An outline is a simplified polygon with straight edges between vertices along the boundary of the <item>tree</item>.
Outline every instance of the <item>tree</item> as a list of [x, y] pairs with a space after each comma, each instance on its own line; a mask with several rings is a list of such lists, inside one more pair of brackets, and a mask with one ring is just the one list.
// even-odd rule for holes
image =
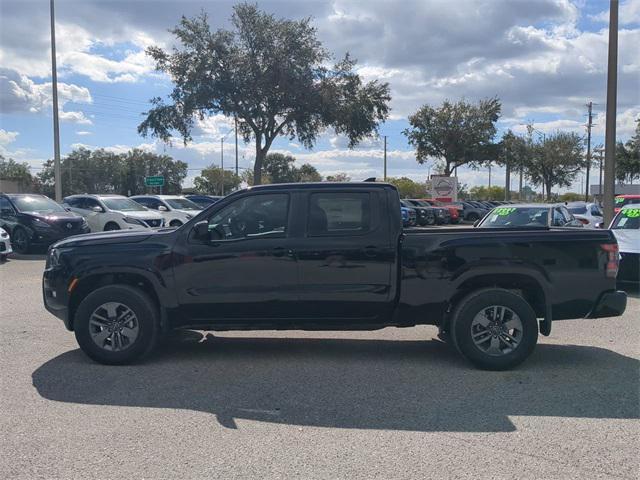
[[137, 130], [143, 135], [151, 135], [170, 142], [173, 132], [179, 133], [186, 145], [190, 140], [195, 119], [219, 113], [236, 118], [243, 138], [247, 143], [253, 136], [256, 150], [253, 176], [254, 184], [261, 184], [264, 160], [274, 140], [281, 135], [296, 139], [308, 149], [313, 146], [319, 133], [328, 128], [347, 136], [351, 148], [364, 139], [377, 134], [379, 125], [388, 117], [390, 96], [388, 84], [373, 80], [365, 84], [354, 70], [356, 62], [347, 55], [330, 69], [327, 65], [331, 57], [320, 43], [310, 19], [296, 20], [278, 19], [258, 9], [256, 5], [241, 3], [234, 7], [231, 20], [232, 30], [222, 29], [212, 32], [204, 13], [192, 19], [183, 18], [172, 32], [182, 45], [169, 53], [156, 46], [146, 50], [155, 62], [157, 69], [170, 75], [175, 84], [168, 105], [160, 98], [153, 98], [151, 109]]
[[581, 169], [585, 167], [585, 162], [582, 149], [583, 139], [575, 133], [559, 132], [547, 136], [543, 142], [538, 144], [531, 144], [532, 151], [526, 160], [525, 169], [526, 175], [535, 186], [544, 186], [547, 201], [551, 199], [551, 187], [569, 187]]
[[504, 197], [504, 187], [494, 186], [489, 187], [485, 186], [473, 186], [469, 191], [469, 195], [471, 199], [476, 200], [502, 200]]
[[242, 180], [240, 176], [235, 175], [235, 173], [227, 170], [223, 171], [219, 166], [212, 165], [202, 170], [200, 175], [194, 179], [194, 184], [195, 188], [199, 193], [217, 195], [223, 195], [222, 183], [224, 180], [224, 193], [228, 193], [238, 188]]
[[351, 178], [347, 173], [343, 172], [340, 172], [333, 175], [330, 175], [326, 177], [326, 181], [331, 182], [350, 182]]
[[633, 183], [636, 179], [640, 179], [640, 118], [636, 120], [636, 128], [634, 136], [624, 144], [618, 141], [616, 148], [616, 177], [619, 181], [624, 182]]
[[270, 153], [264, 158], [263, 172], [268, 178], [268, 183], [290, 183], [295, 181], [295, 168], [293, 165], [295, 162], [295, 158], [289, 155], [285, 155], [281, 153]]
[[[144, 194], [149, 189], [144, 184], [144, 176], [162, 175], [165, 179], [164, 193], [173, 194], [181, 192], [181, 183], [186, 177], [188, 165], [184, 162], [178, 161], [166, 155], [161, 155], [136, 149], [123, 154], [117, 154], [101, 149], [93, 151], [80, 147], [61, 159], [61, 172], [63, 177], [62, 190], [63, 196], [79, 193], [112, 193], [126, 195]], [[42, 184], [43, 192], [52, 196], [54, 192], [54, 161], [48, 159], [38, 177]]]
[[167, 155], [161, 155], [138, 149], [134, 149], [119, 156], [121, 161], [120, 177], [115, 189], [124, 195], [129, 195], [142, 194], [147, 192], [149, 188], [144, 185], [144, 176], [164, 176], [164, 185], [162, 188], [162, 193], [167, 194], [180, 194], [182, 189], [182, 183], [187, 176], [188, 164], [182, 161], [174, 159]]
[[483, 99], [476, 104], [467, 103], [464, 99], [454, 104], [447, 100], [438, 109], [425, 104], [414, 114], [409, 117], [410, 128], [403, 130], [409, 141], [416, 149], [416, 159], [421, 165], [430, 158], [434, 157], [444, 163], [442, 171], [446, 175], [450, 175], [455, 168], [464, 165], [477, 166], [489, 160], [495, 160], [497, 155], [497, 149], [493, 141], [496, 131], [495, 124], [500, 116], [501, 104], [497, 98]]
[[11, 158], [6, 158], [2, 155], [0, 155], [0, 179], [14, 181], [18, 183], [22, 189], [32, 185], [33, 180], [28, 163], [19, 163]]
[[423, 198], [426, 194], [426, 187], [424, 184], [416, 182], [409, 178], [405, 177], [398, 178], [388, 178], [387, 181], [393, 185], [398, 189], [399, 194], [401, 198]]
[[315, 167], [305, 162], [300, 168], [296, 169], [295, 182], [318, 182], [322, 181], [322, 177]]
[[522, 137], [516, 135], [509, 129], [503, 136], [499, 145], [499, 151], [497, 161], [498, 164], [505, 167], [505, 200], [510, 200], [510, 187], [511, 183], [510, 176], [512, 171], [517, 172], [523, 170], [525, 164], [530, 151], [528, 147], [527, 140]]

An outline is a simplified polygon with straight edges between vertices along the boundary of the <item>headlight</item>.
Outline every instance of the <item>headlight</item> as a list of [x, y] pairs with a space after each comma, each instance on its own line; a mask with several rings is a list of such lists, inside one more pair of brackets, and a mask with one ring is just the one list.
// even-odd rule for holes
[[126, 216], [122, 219], [127, 223], [137, 225], [146, 226], [143, 222], [137, 219], [130, 217], [126, 217]]
[[48, 253], [47, 262], [46, 262], [48, 267], [54, 267], [59, 265], [59, 259], [60, 251], [55, 248], [51, 248]]
[[0, 233], [0, 237], [3, 238], [7, 238], [9, 237], [8, 233], [7, 233], [4, 231], [3, 231]]
[[83, 219], [81, 224], [81, 228], [83, 228], [81, 229], [88, 228], [88, 224], [84, 218]]

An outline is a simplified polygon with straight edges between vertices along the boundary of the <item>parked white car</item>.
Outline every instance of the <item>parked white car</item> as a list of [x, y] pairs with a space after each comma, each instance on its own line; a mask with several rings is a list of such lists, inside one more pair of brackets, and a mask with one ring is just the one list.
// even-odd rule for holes
[[616, 215], [611, 223], [610, 228], [617, 240], [620, 254], [620, 265], [618, 273], [618, 280], [623, 281], [640, 282], [640, 205], [629, 204], [622, 207]]
[[84, 217], [93, 232], [115, 230], [157, 228], [164, 226], [164, 218], [159, 213], [151, 211], [127, 197], [119, 195], [96, 195], [82, 194], [67, 197], [63, 199], [63, 206], [69, 210]]
[[12, 251], [9, 234], [2, 228], [0, 228], [0, 261], [6, 260], [7, 256], [12, 253]]
[[166, 226], [178, 227], [185, 223], [199, 213], [202, 209], [200, 206], [183, 196], [173, 195], [137, 195], [130, 198], [149, 209], [157, 211], [164, 217]]
[[570, 202], [567, 206], [570, 213], [583, 224], [585, 228], [598, 228], [597, 225], [603, 223], [603, 212], [597, 203], [575, 202]]

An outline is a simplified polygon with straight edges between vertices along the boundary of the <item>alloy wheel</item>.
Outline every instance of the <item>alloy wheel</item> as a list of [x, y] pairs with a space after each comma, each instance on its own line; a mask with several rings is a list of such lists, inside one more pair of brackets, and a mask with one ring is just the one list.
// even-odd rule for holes
[[500, 356], [508, 354], [514, 351], [521, 343], [523, 336], [523, 324], [519, 316], [511, 309], [505, 306], [498, 305], [495, 305], [484, 308], [476, 314], [471, 324], [471, 333], [473, 341], [476, 347], [484, 353], [491, 356]]
[[89, 321], [89, 325], [90, 335], [95, 344], [102, 349], [115, 352], [125, 350], [134, 344], [140, 329], [137, 317], [133, 311], [127, 306], [118, 302], [108, 302], [97, 307], [91, 315]]

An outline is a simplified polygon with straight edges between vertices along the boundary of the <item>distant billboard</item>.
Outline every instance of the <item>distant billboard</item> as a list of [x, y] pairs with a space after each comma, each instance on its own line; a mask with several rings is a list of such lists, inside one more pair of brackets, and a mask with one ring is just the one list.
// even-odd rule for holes
[[457, 202], [457, 177], [446, 176], [442, 175], [432, 175], [430, 180], [427, 183], [427, 189], [433, 199], [444, 202]]

